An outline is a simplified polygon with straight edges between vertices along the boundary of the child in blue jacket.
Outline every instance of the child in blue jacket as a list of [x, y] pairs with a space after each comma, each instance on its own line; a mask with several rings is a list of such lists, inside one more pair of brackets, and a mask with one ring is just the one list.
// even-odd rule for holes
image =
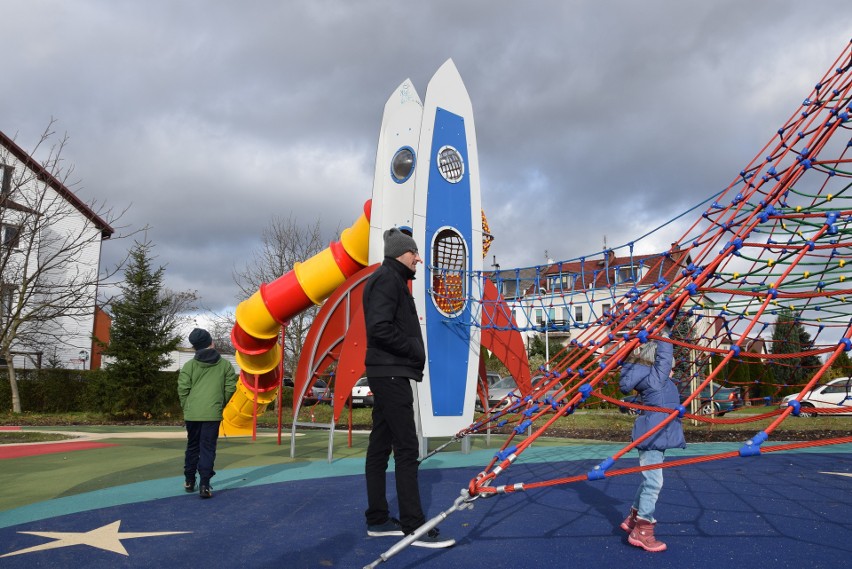
[[[651, 340], [639, 346], [625, 359], [620, 376], [620, 390], [626, 394], [636, 389], [644, 406], [677, 409], [680, 405], [680, 397], [677, 387], [670, 378], [673, 365], [673, 347], [671, 343]], [[666, 544], [656, 539], [654, 535], [655, 517], [655, 506], [663, 484], [662, 468], [642, 471], [643, 480], [637, 491], [629, 514], [620, 527], [629, 533], [628, 543], [652, 552], [658, 552], [666, 549]], [[663, 428], [637, 446], [641, 466], [663, 463], [666, 449], [686, 447], [681, 419], [677, 417]], [[636, 440], [667, 419], [668, 413], [642, 411], [635, 421], [632, 433], [633, 440]]]

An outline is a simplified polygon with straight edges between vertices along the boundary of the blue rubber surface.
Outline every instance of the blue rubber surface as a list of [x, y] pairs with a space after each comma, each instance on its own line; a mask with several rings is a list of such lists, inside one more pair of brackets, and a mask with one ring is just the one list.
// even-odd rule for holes
[[[656, 569], [704, 567], [841, 567], [852, 562], [852, 455], [840, 452], [767, 454], [759, 457], [725, 460], [665, 470], [665, 485], [657, 508], [657, 535], [670, 549], [653, 555], [627, 544], [626, 535], [619, 528], [640, 477], [628, 475], [479, 500], [473, 509], [454, 513], [440, 524], [442, 532], [460, 542], [452, 549], [432, 550], [409, 547], [379, 566], [393, 568], [652, 567]], [[151, 491], [125, 489], [125, 503], [80, 511], [71, 501], [55, 500], [38, 505], [45, 517], [0, 528], [0, 568], [65, 567], [109, 568], [124, 567], [229, 567], [285, 568], [364, 567], [397, 542], [397, 538], [367, 538], [363, 519], [364, 499], [363, 477], [357, 473], [265, 483], [279, 479], [286, 465], [222, 472], [214, 480], [215, 498], [208, 500], [181, 493], [158, 499]], [[429, 518], [450, 507], [477, 470], [467, 467], [421, 469], [424, 508]], [[502, 483], [535, 480], [586, 472], [600, 460], [532, 462], [513, 466]], [[121, 524], [111, 541], [125, 548], [127, 554], [80, 544], [15, 554], [29, 548], [56, 543], [56, 534], [38, 536], [22, 532], [90, 532], [102, 527], [105, 534], [117, 520]], [[156, 532], [189, 532], [169, 535], [124, 535]], [[622, 459], [619, 466], [634, 466], [636, 459]]]

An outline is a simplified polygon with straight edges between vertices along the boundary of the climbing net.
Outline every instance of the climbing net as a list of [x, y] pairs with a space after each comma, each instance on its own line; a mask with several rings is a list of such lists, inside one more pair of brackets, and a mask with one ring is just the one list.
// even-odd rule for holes
[[[799, 443], [762, 445], [787, 417], [800, 412], [800, 401], [852, 347], [852, 321], [846, 300], [852, 292], [846, 280], [852, 247], [852, 128], [852, 46], [851, 42], [790, 118], [724, 190], [703, 203], [700, 216], [667, 251], [648, 255], [635, 255], [635, 243], [603, 252], [600, 258], [586, 258], [490, 274], [473, 274], [436, 267], [443, 276], [433, 281], [430, 293], [449, 309], [471, 303], [470, 318], [455, 318], [455, 325], [526, 332], [546, 332], [570, 337], [570, 342], [541, 367], [541, 377], [527, 393], [512, 393], [453, 440], [495, 425], [512, 428], [502, 447], [449, 508], [384, 553], [370, 568], [386, 560], [455, 511], [470, 507], [473, 499], [698, 462], [830, 444], [852, 443], [852, 436]], [[660, 424], [586, 472], [557, 478], [497, 485], [498, 478], [559, 419], [597, 401], [667, 414]], [[735, 451], [674, 460], [658, 465], [612, 468], [621, 457], [668, 424], [683, 417], [719, 423], [727, 421], [769, 423]], [[607, 386], [614, 383], [623, 360], [635, 347], [650, 340], [674, 344], [673, 378], [685, 396], [679, 409], [652, 408], [620, 401], [607, 394]], [[739, 420], [696, 414], [695, 401], [717, 402], [716, 394], [735, 385], [746, 367], [764, 370], [738, 386], [771, 385], [765, 393], [770, 400], [783, 389], [800, 390], [790, 404]], [[507, 301], [490, 300], [489, 287], [495, 287]]]
[[[600, 255], [527, 268], [470, 275], [470, 302], [476, 304], [468, 321], [457, 324], [485, 329], [499, 326], [525, 333], [547, 332], [571, 340], [540, 369], [540, 377], [530, 393], [513, 392], [496, 408], [492, 408], [459, 436], [496, 426], [511, 428], [508, 439], [489, 465], [470, 484], [470, 495], [501, 493], [640, 471], [642, 467], [612, 470], [613, 464], [647, 437], [632, 442], [586, 474], [540, 482], [495, 486], [496, 478], [559, 419], [582, 406], [603, 403], [667, 413], [667, 418], [648, 437], [679, 417], [718, 423], [755, 421], [769, 423], [735, 452], [665, 463], [667, 468], [691, 461], [751, 455], [806, 446], [852, 442], [852, 436], [786, 445], [761, 445], [788, 416], [799, 414], [801, 397], [829, 376], [829, 370], [852, 349], [847, 262], [852, 254], [852, 121], [852, 51], [849, 44], [794, 113], [750, 163], [743, 168], [727, 188], [692, 209], [702, 211], [670, 249], [654, 254], [636, 254], [637, 242], [603, 251]], [[684, 397], [680, 409], [656, 409], [617, 399], [613, 393], [622, 361], [637, 345], [653, 340], [675, 345], [674, 379]], [[765, 413], [731, 419], [718, 416], [720, 395], [734, 393], [724, 410], [731, 410], [742, 401], [774, 402], [783, 391], [799, 394], [785, 406], [768, 407]], [[431, 291], [449, 304], [458, 303], [460, 287], [445, 282]], [[485, 288], [494, 285], [506, 303], [483, 301]], [[845, 410], [818, 409], [814, 412], [831, 413]]]

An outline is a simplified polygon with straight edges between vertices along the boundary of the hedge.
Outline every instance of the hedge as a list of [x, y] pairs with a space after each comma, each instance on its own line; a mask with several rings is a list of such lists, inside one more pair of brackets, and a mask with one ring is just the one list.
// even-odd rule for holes
[[[116, 391], [107, 382], [105, 374], [100, 370], [40, 369], [15, 370], [22, 411], [37, 413], [94, 412], [118, 415], [124, 414], [113, 408], [111, 394]], [[180, 415], [180, 407], [176, 388], [178, 372], [159, 372], [155, 380], [156, 384], [155, 395], [149, 403], [147, 409], [133, 410], [130, 414], [143, 417], [158, 417], [166, 415]], [[0, 374], [0, 408], [12, 411], [11, 390], [7, 370], [3, 369]]]

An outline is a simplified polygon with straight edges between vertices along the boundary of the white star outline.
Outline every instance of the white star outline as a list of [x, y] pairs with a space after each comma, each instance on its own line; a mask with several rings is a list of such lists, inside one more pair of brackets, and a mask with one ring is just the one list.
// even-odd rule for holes
[[104, 526], [85, 532], [44, 532], [22, 531], [16, 533], [33, 535], [53, 539], [54, 541], [0, 555], [1, 558], [77, 545], [84, 545], [128, 556], [129, 554], [120, 540], [131, 539], [193, 533], [189, 531], [159, 532], [119, 532], [120, 519]]

